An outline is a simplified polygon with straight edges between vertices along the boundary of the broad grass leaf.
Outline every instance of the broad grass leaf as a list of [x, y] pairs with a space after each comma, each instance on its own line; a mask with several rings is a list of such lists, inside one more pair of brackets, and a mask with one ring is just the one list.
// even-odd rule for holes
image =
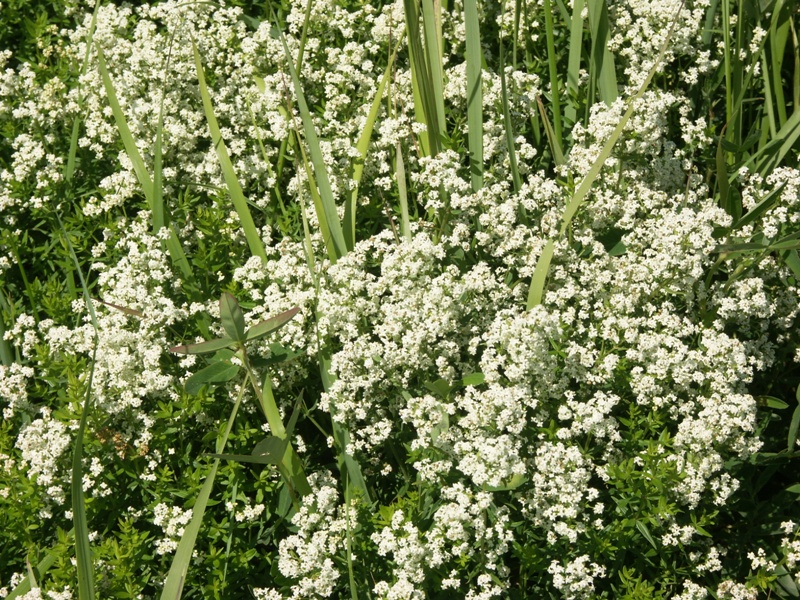
[[225, 460], [229, 460], [244, 463], [281, 465], [288, 446], [288, 439], [281, 439], [275, 436], [268, 436], [259, 442], [252, 451], [250, 455], [230, 454], [213, 454], [212, 456], [218, 459]]

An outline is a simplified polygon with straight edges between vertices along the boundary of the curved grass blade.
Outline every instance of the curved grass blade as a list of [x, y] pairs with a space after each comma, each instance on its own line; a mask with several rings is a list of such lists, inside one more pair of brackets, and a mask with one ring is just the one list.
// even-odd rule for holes
[[[607, 45], [610, 30], [608, 16], [608, 9], [606, 0], [588, 0], [588, 11], [592, 37], [590, 68], [590, 83], [596, 86], [601, 100], [609, 106], [617, 99], [618, 95], [614, 57]], [[594, 93], [592, 93], [587, 104], [587, 111], [593, 102]]]
[[219, 128], [205, 79], [201, 58], [194, 41], [192, 43], [196, 71], [205, 114], [210, 133], [228, 191], [238, 216], [251, 253], [260, 258], [265, 264], [267, 260], [264, 246], [251, 214], [231, 161]]
[[411, 240], [410, 220], [406, 182], [406, 177], [401, 145], [399, 141], [396, 144], [396, 163], [395, 174], [398, 187], [398, 194], [401, 212], [401, 232], [405, 240]]
[[[165, 224], [162, 192], [160, 182], [160, 128], [157, 136], [156, 147], [156, 163], [158, 190], [151, 179], [131, 133], [124, 114], [118, 100], [107, 68], [102, 50], [98, 47], [98, 65], [111, 109], [127, 154], [133, 166], [137, 178], [141, 186], [153, 218], [154, 233], [158, 231]], [[187, 282], [193, 281], [193, 273], [174, 228], [169, 227], [169, 235], [165, 244], [172, 260], [178, 267]]]
[[584, 5], [584, 0], [573, 0], [573, 10], [570, 25], [569, 52], [568, 57], [568, 68], [566, 82], [568, 100], [565, 110], [565, 117], [569, 125], [574, 124], [577, 119], [577, 100], [579, 93], [580, 70], [583, 39], [583, 30], [584, 24], [582, 16]]
[[176, 346], [169, 349], [170, 352], [181, 354], [199, 354], [217, 351], [218, 350], [229, 347], [235, 344], [235, 340], [225, 337], [221, 338], [217, 338], [194, 344]]
[[563, 145], [561, 105], [560, 96], [560, 87], [558, 77], [558, 73], [557, 58], [555, 52], [554, 23], [553, 19], [552, 8], [550, 0], [544, 0], [544, 5], [546, 37], [550, 81], [551, 85], [551, 102], [553, 114], [554, 134], [555, 144], [561, 153], [560, 149]]
[[[192, 517], [190, 523], [186, 527], [179, 543], [160, 597], [163, 600], [180, 600], [188, 569], [192, 556], [196, 540], [215, 479], [220, 460], [216, 458], [195, 501], [192, 511]], [[216, 453], [221, 454], [223, 452], [244, 394], [245, 386], [242, 385], [228, 420], [224, 433], [218, 441], [216, 447]]]
[[355, 234], [356, 211], [359, 187], [368, 151], [370, 141], [376, 120], [380, 109], [382, 98], [391, 74], [391, 69], [400, 46], [398, 42], [390, 58], [373, 100], [367, 119], [356, 146], [359, 155], [354, 164], [352, 177], [353, 185], [350, 200], [345, 207], [343, 227], [343, 232], [348, 251], [355, 247]]

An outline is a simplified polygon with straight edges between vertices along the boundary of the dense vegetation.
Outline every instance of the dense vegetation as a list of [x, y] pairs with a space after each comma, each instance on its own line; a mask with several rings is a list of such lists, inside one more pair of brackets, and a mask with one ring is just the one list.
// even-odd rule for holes
[[2, 0], [0, 11], [0, 450], [0, 598], [73, 598], [579, 598], [748, 599], [800, 596], [800, 483], [798, 479], [800, 259], [800, 48], [796, 0], [518, 0], [514, 2], [465, 0], [307, 0], [219, 5], [211, 2], [83, 3], [76, 0]]

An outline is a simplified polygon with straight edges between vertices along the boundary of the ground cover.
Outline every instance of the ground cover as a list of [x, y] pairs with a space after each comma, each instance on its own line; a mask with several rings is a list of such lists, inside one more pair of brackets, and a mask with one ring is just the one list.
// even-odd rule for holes
[[4, 0], [0, 9], [0, 264], [0, 598], [657, 598], [686, 600], [799, 596], [800, 539], [798, 502], [800, 206], [800, 51], [797, 1], [668, 0], [362, 1], [100, 3]]

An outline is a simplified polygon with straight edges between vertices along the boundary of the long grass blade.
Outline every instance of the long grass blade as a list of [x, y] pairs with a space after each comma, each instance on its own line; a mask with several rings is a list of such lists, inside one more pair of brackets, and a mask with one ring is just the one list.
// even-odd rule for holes
[[340, 258], [346, 254], [347, 248], [344, 237], [326, 167], [312, 118], [309, 110], [298, 74], [293, 64], [291, 54], [282, 32], [281, 39], [287, 59], [289, 69], [298, 107], [303, 125], [303, 129], [314, 169], [314, 181], [321, 197], [322, 211], [318, 216], [321, 223], [324, 221], [329, 229], [331, 242], [335, 250], [335, 259]]
[[150, 210], [153, 211], [154, 207], [153, 184], [144, 162], [130, 130], [115, 91], [114, 87], [107, 69], [104, 54], [98, 47], [98, 66], [104, 85], [107, 97], [122, 141], [129, 159], [133, 166], [134, 171], [142, 188]]
[[482, 55], [479, 20], [477, 6], [477, 0], [464, 0], [464, 12], [466, 31], [466, 61], [468, 142], [472, 190], [477, 193], [483, 186], [483, 153], [482, 68]]
[[[590, 81], [596, 86], [601, 100], [609, 106], [617, 99], [618, 95], [614, 57], [607, 45], [610, 29], [608, 17], [608, 10], [606, 0], [588, 0], [588, 12], [592, 35], [590, 70]], [[588, 106], [593, 102], [593, 93], [589, 98]]]
[[415, 95], [415, 111], [417, 121], [427, 127], [424, 136], [420, 136], [422, 148], [424, 155], [436, 156], [441, 148], [441, 134], [443, 130], [439, 125], [440, 121], [437, 114], [433, 78], [428, 58], [423, 46], [416, 0], [404, 0], [406, 28], [411, 66], [412, 85]]
[[396, 165], [395, 172], [398, 188], [398, 194], [401, 212], [401, 232], [404, 239], [411, 241], [410, 219], [406, 181], [406, 176], [401, 144], [397, 141], [395, 150], [396, 154]]
[[[6, 597], [5, 600], [13, 600], [28, 593], [36, 584], [35, 577], [31, 577], [29, 573]], [[35, 568], [35, 572], [41, 577], [56, 563], [58, 556], [54, 553], [48, 552], [44, 558], [39, 562]]]
[[[197, 537], [214, 483], [220, 461], [216, 458], [193, 505], [191, 520], [184, 530], [172, 561], [160, 598], [164, 600], [180, 600]], [[242, 385], [229, 417], [226, 428], [216, 444], [216, 454], [222, 454], [225, 447], [237, 413], [243, 397], [246, 386]]]
[[425, 46], [430, 76], [430, 87], [433, 93], [433, 100], [439, 133], [441, 135], [446, 131], [445, 122], [444, 99], [444, 80], [442, 64], [443, 47], [440, 30], [441, 25], [441, 3], [437, 0], [422, 0], [422, 16]]
[[566, 82], [568, 100], [565, 109], [565, 117], [569, 125], [575, 124], [577, 117], [577, 100], [579, 93], [580, 70], [583, 39], [583, 29], [584, 25], [582, 15], [585, 0], [573, 0], [573, 11], [570, 26], [570, 35], [568, 61], [568, 68]]
[[201, 58], [195, 43], [193, 42], [193, 50], [197, 75], [206, 118], [213, 144], [218, 157], [225, 182], [241, 224], [250, 252], [255, 256], [260, 257], [265, 264], [267, 259], [263, 243], [253, 220], [251, 214], [231, 161], [219, 128], [205, 79]]
[[384, 92], [390, 79], [395, 57], [400, 45], [397, 44], [388, 62], [385, 72], [380, 82], [368, 114], [367, 119], [356, 146], [359, 156], [354, 162], [352, 178], [353, 184], [350, 200], [346, 205], [343, 226], [343, 232], [348, 250], [352, 250], [355, 244], [356, 209], [357, 205], [359, 185], [361, 180], [372, 134], [379, 112]]
[[[165, 225], [163, 201], [161, 186], [161, 154], [160, 125], [156, 143], [156, 169], [158, 177], [158, 190], [151, 179], [128, 125], [124, 114], [117, 98], [112, 81], [108, 72], [102, 51], [98, 47], [98, 65], [104, 85], [110, 106], [128, 157], [132, 164], [137, 178], [141, 186], [150, 210], [153, 215], [153, 227], [155, 232]], [[193, 273], [174, 228], [170, 227], [169, 234], [165, 244], [173, 262], [181, 271], [187, 283], [193, 281]], [[73, 130], [73, 137], [76, 137], [76, 130]]]
[[[628, 108], [601, 150], [594, 162], [574, 193], [563, 214], [559, 232], [559, 236], [563, 236], [599, 174], [605, 162], [610, 156], [627, 123], [633, 114], [636, 106], [636, 101], [642, 97], [659, 67], [665, 55], [684, 5], [685, 0], [681, 4], [673, 21], [658, 55], [646, 77], [633, 97], [628, 100]], [[537, 262], [528, 295], [527, 310], [540, 303], [544, 292], [544, 286], [552, 257], [552, 252], [543, 251]]]
[[76, 552], [79, 600], [93, 600], [95, 596], [95, 575], [89, 536], [84, 494], [82, 461], [83, 451], [83, 441], [91, 405], [91, 392], [98, 341], [99, 326], [90, 293], [76, 254], [60, 216], [57, 211], [56, 216], [61, 230], [66, 240], [67, 248], [79, 278], [87, 308], [94, 331], [93, 348], [91, 363], [80, 423], [76, 436], [71, 475], [71, 493]]
[[560, 93], [558, 73], [557, 57], [555, 51], [554, 24], [551, 4], [550, 0], [544, 0], [543, 8], [545, 15], [546, 42], [547, 46], [549, 72], [551, 87], [551, 103], [553, 115], [553, 124], [556, 143], [559, 147], [563, 145], [562, 124]]

